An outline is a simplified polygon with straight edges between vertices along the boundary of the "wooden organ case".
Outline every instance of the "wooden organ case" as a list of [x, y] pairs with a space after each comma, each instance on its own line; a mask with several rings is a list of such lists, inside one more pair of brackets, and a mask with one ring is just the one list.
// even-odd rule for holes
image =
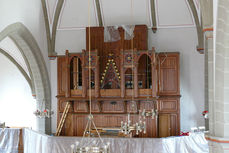
[[[88, 36], [89, 28], [86, 29], [86, 36], [87, 48], [80, 53], [69, 53], [66, 50], [66, 56], [58, 56], [58, 101], [57, 120], [59, 122], [65, 106], [66, 102], [71, 101], [71, 107], [62, 130], [61, 135], [70, 136], [82, 136], [87, 122], [87, 116], [89, 112], [89, 70], [88, 61], [91, 60], [91, 75], [92, 111], [94, 115], [94, 120], [97, 127], [120, 127], [121, 121], [126, 121], [127, 115], [130, 112], [132, 121], [138, 120], [139, 110], [151, 111], [153, 109], [158, 109], [158, 117], [153, 119], [150, 117], [146, 117], [147, 130], [146, 134], [140, 134], [139, 137], [162, 137], [179, 135], [180, 129], [180, 102], [179, 67], [179, 53], [155, 53], [153, 49], [148, 51], [148, 28], [144, 25], [135, 26], [133, 43], [131, 46], [131, 40], [124, 40], [124, 30], [119, 27], [120, 40], [115, 42], [104, 42], [104, 27], [91, 27], [90, 30], [91, 37]], [[89, 58], [88, 45], [91, 41], [91, 55]]]

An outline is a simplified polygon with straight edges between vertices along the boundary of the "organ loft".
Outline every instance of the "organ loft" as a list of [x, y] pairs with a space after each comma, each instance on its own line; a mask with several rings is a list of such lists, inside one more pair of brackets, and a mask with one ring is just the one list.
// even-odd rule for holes
[[[58, 100], [57, 121], [60, 125], [62, 121], [62, 127], [60, 131], [60, 135], [67, 136], [83, 136], [87, 121], [87, 117], [89, 112], [93, 113], [93, 119], [101, 135], [112, 136], [124, 136], [114, 132], [115, 130], [120, 131], [121, 126], [121, 122], [126, 121], [128, 114], [132, 122], [137, 122], [139, 118], [144, 118], [145, 124], [145, 132], [141, 132], [140, 134], [132, 133], [131, 137], [151, 137], [149, 138], [175, 136], [180, 134], [180, 96], [179, 52], [155, 52], [154, 48], [148, 49], [148, 28], [144, 25], [135, 25], [133, 33], [133, 39], [129, 40], [125, 39], [126, 30], [120, 26], [117, 30], [121, 37], [116, 41], [104, 42], [105, 33], [104, 27], [90, 27], [86, 28], [86, 49], [81, 52], [73, 51], [69, 52], [67, 49], [65, 56], [58, 56], [58, 93], [57, 98]], [[69, 108], [66, 114], [66, 109], [67, 103]], [[61, 120], [64, 114], [66, 119]], [[91, 106], [89, 102], [91, 99]]]

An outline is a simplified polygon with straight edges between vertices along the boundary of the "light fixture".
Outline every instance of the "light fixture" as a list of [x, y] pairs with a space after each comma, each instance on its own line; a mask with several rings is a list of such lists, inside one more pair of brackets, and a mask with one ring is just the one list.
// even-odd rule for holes
[[109, 149], [110, 143], [107, 143], [107, 144], [100, 147], [97, 146], [95, 141], [94, 140], [91, 146], [81, 147], [80, 146], [80, 142], [76, 141], [76, 143], [72, 145], [71, 146], [71, 153], [109, 153]]
[[132, 136], [132, 132], [135, 131], [136, 131], [136, 135], [139, 135], [140, 132], [143, 132], [145, 135], [146, 131], [146, 122], [141, 120], [141, 116], [139, 114], [139, 121], [134, 124], [131, 124], [130, 115], [131, 114], [128, 114], [127, 121], [125, 122], [121, 121], [121, 132], [125, 135], [127, 135]]
[[40, 118], [46, 118], [44, 117], [50, 118], [51, 116], [52, 114], [53, 116], [54, 112], [49, 110], [50, 109], [45, 109], [42, 111], [38, 109], [34, 112], [35, 116], [36, 116]]
[[41, 107], [39, 108], [35, 111], [34, 110], [34, 114], [36, 117], [43, 118], [47, 118], [45, 117], [49, 118], [55, 113], [51, 110], [47, 109], [44, 107], [45, 103], [45, 99], [44, 98], [39, 106]]

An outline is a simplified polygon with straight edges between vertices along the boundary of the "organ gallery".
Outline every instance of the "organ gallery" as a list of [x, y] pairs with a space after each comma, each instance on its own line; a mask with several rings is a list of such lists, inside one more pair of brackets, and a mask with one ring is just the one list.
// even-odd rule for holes
[[[156, 53], [154, 48], [148, 50], [148, 30], [146, 25], [136, 25], [133, 33], [134, 37], [130, 40], [125, 40], [126, 31], [121, 26], [117, 29], [120, 39], [116, 41], [104, 42], [104, 27], [91, 27], [86, 29], [86, 39], [87, 45], [86, 49], [76, 53], [67, 51], [64, 56], [58, 56], [58, 108], [57, 112], [58, 116], [58, 123], [64, 122], [60, 135], [67, 136], [82, 136], [87, 123], [87, 117], [90, 111], [93, 115], [93, 120], [101, 135], [109, 136], [132, 137], [148, 137], [152, 138], [161, 137], [174, 136], [179, 135], [180, 129], [180, 106], [179, 63], [179, 52], [164, 52]], [[120, 134], [121, 126], [128, 118], [129, 113], [129, 119], [133, 122], [138, 122], [141, 117], [141, 122], [145, 122], [145, 132], [142, 132], [137, 135], [135, 130], [127, 134]], [[68, 103], [69, 109], [65, 109]]]

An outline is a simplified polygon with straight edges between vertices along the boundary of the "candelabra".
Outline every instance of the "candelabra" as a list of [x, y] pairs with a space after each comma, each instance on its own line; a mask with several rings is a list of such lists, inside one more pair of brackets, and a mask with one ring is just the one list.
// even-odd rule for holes
[[[72, 145], [71, 146], [71, 153], [107, 153], [111, 152], [109, 150], [110, 143], [105, 144], [101, 138], [99, 133], [97, 129], [93, 120], [93, 115], [91, 114], [89, 114], [88, 118], [88, 122], [85, 129], [82, 140], [80, 142], [76, 141], [76, 143]], [[100, 140], [102, 145], [96, 145], [96, 142], [94, 141], [93, 140], [92, 145], [86, 145], [86, 148], [85, 146], [85, 143], [83, 143], [84, 138], [86, 136], [91, 137], [91, 132], [93, 126], [95, 128]], [[82, 145], [82, 144], [84, 144], [84, 145]]]
[[141, 116], [139, 116], [139, 122], [135, 123], [136, 124], [131, 124], [130, 115], [129, 113], [128, 115], [127, 122], [123, 123], [125, 122], [121, 121], [121, 132], [126, 135], [128, 135], [132, 133], [132, 131], [136, 131], [136, 135], [140, 135], [138, 134], [143, 131], [144, 135], [146, 132], [146, 122], [141, 120]]
[[109, 148], [110, 144], [108, 142], [107, 144], [100, 147], [95, 145], [97, 144], [96, 143], [95, 140], [91, 146], [83, 147], [81, 147], [79, 142], [77, 140], [74, 146], [74, 144], [72, 145], [71, 146], [71, 153], [109, 153]]
[[46, 118], [44, 117], [50, 118], [51, 116], [52, 114], [53, 116], [54, 112], [49, 110], [50, 109], [46, 109], [43, 111], [37, 109], [34, 113], [35, 115], [36, 116], [40, 118]]
[[4, 130], [5, 126], [5, 122], [1, 123], [0, 124], [0, 128], [3, 128]]

